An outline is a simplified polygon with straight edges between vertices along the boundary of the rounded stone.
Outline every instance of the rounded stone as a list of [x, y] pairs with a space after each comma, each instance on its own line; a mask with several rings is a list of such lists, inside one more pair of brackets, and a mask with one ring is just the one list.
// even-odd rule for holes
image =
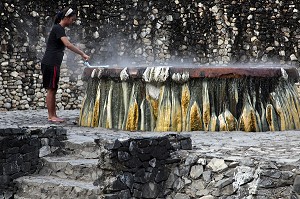
[[3, 107], [7, 109], [10, 109], [12, 106], [12, 104], [10, 103], [5, 103]]

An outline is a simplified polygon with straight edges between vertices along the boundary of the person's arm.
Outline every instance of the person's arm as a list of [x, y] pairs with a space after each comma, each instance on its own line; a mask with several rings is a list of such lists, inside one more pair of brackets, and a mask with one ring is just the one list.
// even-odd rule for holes
[[68, 39], [68, 38], [64, 36], [65, 37], [61, 37], [61, 40], [65, 46], [66, 47], [72, 51], [80, 55], [84, 60], [89, 60], [87, 59], [91, 58], [82, 51], [71, 43]]

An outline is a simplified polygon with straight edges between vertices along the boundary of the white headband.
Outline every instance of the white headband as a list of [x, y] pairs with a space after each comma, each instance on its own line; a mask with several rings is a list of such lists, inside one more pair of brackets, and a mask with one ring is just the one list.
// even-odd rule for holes
[[68, 16], [74, 11], [70, 8], [69, 8], [65, 15], [66, 18]]

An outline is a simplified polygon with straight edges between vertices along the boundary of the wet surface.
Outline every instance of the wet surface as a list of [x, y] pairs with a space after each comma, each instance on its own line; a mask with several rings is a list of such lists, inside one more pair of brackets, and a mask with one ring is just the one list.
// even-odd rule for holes
[[[206, 132], [201, 131], [197, 132], [182, 132], [181, 135], [187, 135], [191, 136], [193, 145], [193, 151], [200, 156], [215, 157], [221, 157], [228, 160], [236, 161], [247, 158], [258, 160], [269, 160], [281, 163], [298, 164], [300, 157], [300, 131], [265, 132], [247, 133], [238, 131], [232, 132]], [[67, 129], [68, 135], [68, 139], [73, 139], [79, 142], [87, 140], [91, 141], [96, 138], [107, 139], [105, 140], [128, 139], [131, 137], [138, 137], [161, 136], [168, 134], [178, 134], [174, 132], [136, 132], [120, 131], [102, 128], [80, 127], [76, 124], [79, 114], [79, 110], [68, 110], [58, 111], [59, 116], [67, 119], [66, 123], [55, 124], [47, 122], [47, 110], [31, 110], [29, 111], [18, 111], [0, 112], [0, 128], [23, 127], [38, 127], [61, 126]]]
[[[299, 79], [299, 75], [297, 70], [295, 67], [285, 66], [287, 67], [277, 66], [253, 66], [249, 65], [249, 66], [198, 66], [191, 67], [191, 66], [184, 67], [186, 66], [175, 67], [169, 66], [163, 66], [165, 67], [169, 67], [170, 78], [172, 74], [179, 73], [188, 72], [191, 79], [192, 78], [232, 78], [255, 77], [272, 77], [277, 78], [282, 76], [282, 69], [284, 69], [290, 78], [295, 79]], [[101, 78], [120, 78], [120, 72], [125, 68], [120, 66], [118, 67], [88, 67], [84, 69], [83, 75], [84, 79], [89, 79], [94, 69], [101, 70]], [[147, 67], [128, 67], [127, 72], [131, 79], [141, 79]]]

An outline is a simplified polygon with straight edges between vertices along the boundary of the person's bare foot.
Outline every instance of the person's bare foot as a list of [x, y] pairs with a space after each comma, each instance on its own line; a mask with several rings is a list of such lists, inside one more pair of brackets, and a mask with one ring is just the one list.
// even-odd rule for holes
[[51, 117], [53, 118], [48, 118], [49, 123], [50, 122], [57, 123], [61, 123], [65, 122], [65, 120], [61, 118], [57, 117]]

